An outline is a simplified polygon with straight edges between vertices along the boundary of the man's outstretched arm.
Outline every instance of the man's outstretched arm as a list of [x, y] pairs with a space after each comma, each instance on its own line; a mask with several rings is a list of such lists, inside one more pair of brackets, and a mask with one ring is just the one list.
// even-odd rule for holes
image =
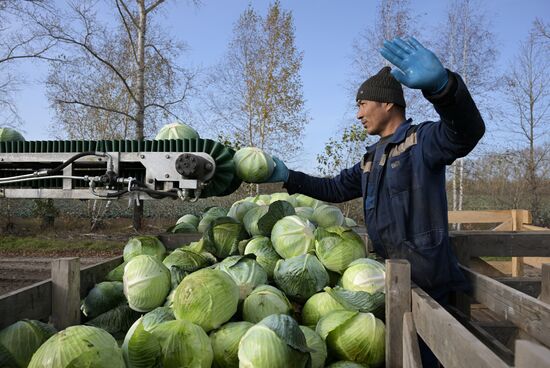
[[473, 149], [485, 132], [485, 126], [480, 114], [465, 84], [460, 76], [445, 69], [435, 54], [423, 46], [414, 37], [404, 40], [397, 38], [391, 41], [386, 41], [380, 52], [385, 58], [399, 68], [392, 70], [392, 75], [403, 84], [410, 88], [421, 89], [423, 94], [434, 106], [441, 118], [441, 123], [427, 124], [422, 127], [423, 132], [419, 135], [422, 140], [422, 147], [425, 161], [432, 166], [452, 163], [456, 158], [465, 156]]

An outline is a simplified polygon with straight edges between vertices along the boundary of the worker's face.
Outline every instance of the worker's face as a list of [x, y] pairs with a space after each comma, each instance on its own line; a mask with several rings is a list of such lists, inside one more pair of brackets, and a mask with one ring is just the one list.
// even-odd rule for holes
[[357, 102], [358, 111], [357, 114], [357, 119], [359, 119], [369, 135], [380, 135], [380, 133], [384, 131], [389, 120], [389, 113], [387, 107], [388, 103], [382, 103], [374, 101], [365, 100], [361, 100]]

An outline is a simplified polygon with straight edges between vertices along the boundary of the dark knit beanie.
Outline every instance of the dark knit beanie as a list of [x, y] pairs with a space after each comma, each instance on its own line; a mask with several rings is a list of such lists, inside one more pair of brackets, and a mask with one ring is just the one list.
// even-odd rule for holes
[[380, 102], [393, 103], [406, 108], [406, 105], [403, 94], [403, 90], [401, 84], [390, 74], [391, 68], [387, 66], [381, 69], [377, 74], [367, 79], [360, 87], [357, 93], [356, 101], [363, 100], [367, 100]]

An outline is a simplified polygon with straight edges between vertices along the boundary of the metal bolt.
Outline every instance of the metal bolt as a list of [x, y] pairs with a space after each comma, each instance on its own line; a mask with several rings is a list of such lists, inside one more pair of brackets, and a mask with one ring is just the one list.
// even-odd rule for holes
[[165, 156], [166, 159], [169, 159], [170, 157], [169, 153], [168, 155], [167, 153]]
[[169, 178], [171, 176], [169, 174], [165, 174], [165, 178]]
[[98, 161], [102, 161], [102, 158], [98, 158]]
[[151, 184], [155, 183], [154, 182], [154, 179], [150, 178], [149, 180], [148, 178], [148, 183]]
[[211, 163], [207, 163], [205, 166], [206, 171], [207, 170], [211, 170], [213, 166], [212, 165]]
[[140, 157], [142, 159], [146, 158], [145, 157], [145, 155], [141, 154]]

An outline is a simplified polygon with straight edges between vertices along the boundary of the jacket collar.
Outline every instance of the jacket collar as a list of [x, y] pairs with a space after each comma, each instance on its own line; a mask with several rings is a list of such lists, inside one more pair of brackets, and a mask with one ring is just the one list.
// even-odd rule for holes
[[[399, 143], [403, 141], [406, 137], [406, 134], [412, 122], [412, 118], [410, 118], [401, 123], [401, 124], [397, 129], [391, 138], [388, 142], [389, 143]], [[377, 141], [377, 142], [371, 145], [366, 147], [367, 153], [370, 153], [374, 151], [379, 141]]]

